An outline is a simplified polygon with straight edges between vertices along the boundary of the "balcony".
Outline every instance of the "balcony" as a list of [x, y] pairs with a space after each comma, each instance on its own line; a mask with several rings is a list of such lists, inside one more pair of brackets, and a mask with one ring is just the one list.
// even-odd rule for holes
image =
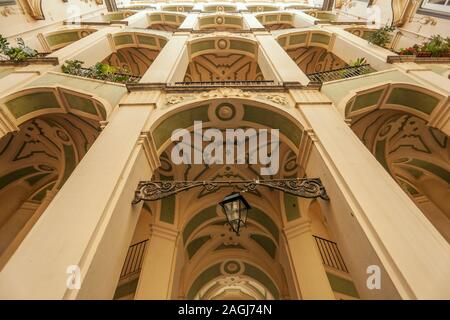
[[371, 68], [369, 64], [365, 64], [357, 66], [349, 66], [333, 70], [322, 72], [307, 74], [308, 78], [312, 81], [321, 83], [338, 80], [359, 76], [375, 72], [375, 70]]
[[324, 265], [333, 269], [346, 273], [348, 273], [348, 270], [338, 248], [336, 243], [332, 241], [316, 236], [313, 236], [320, 253], [322, 260]]

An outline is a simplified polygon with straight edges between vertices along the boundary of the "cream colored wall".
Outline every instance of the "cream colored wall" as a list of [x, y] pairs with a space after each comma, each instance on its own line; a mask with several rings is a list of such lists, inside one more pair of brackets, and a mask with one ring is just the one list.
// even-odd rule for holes
[[[410, 17], [406, 17], [404, 25], [398, 27], [402, 33], [402, 37], [396, 46], [396, 49], [403, 47], [411, 46], [417, 43], [421, 43], [428, 37], [438, 34], [445, 36], [450, 36], [450, 18], [448, 19], [433, 17], [416, 13], [421, 1], [416, 1], [415, 7], [411, 9]], [[379, 13], [380, 21], [381, 25], [389, 24], [390, 25], [393, 19], [392, 16], [391, 0], [379, 0], [375, 1], [374, 5], [370, 7], [374, 11], [369, 11], [367, 7], [367, 2], [353, 0], [353, 1], [348, 2], [347, 6], [344, 5], [339, 11], [353, 16], [362, 17], [367, 17], [369, 13], [374, 15]]]
[[61, 0], [44, 0], [42, 4], [45, 20], [36, 20], [24, 11], [20, 4], [10, 6], [5, 10], [6, 7], [0, 7], [0, 11], [4, 12], [0, 20], [0, 34], [8, 38], [12, 41], [18, 37], [22, 37], [28, 45], [39, 50], [40, 46], [36, 37], [37, 33], [50, 31], [63, 24], [63, 21], [73, 16], [90, 16], [99, 14], [106, 11], [105, 5], [99, 5], [93, 0], [86, 1], [78, 0], [72, 0], [69, 2], [64, 2]]

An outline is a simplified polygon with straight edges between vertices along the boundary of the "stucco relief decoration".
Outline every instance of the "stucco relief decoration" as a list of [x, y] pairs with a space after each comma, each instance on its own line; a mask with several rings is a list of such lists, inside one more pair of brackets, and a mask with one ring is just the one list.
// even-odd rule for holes
[[166, 98], [166, 104], [169, 105], [173, 105], [181, 103], [184, 101], [184, 97], [182, 96], [170, 96]]
[[393, 23], [391, 23], [395, 26], [402, 26], [407, 20], [412, 13], [413, 9], [415, 6], [414, 1], [404, 0], [392, 0], [391, 4], [392, 8], [392, 19]]
[[245, 92], [240, 89], [230, 88], [221, 88], [207, 92], [203, 92], [200, 96], [202, 98], [211, 98], [230, 97], [251, 97], [251, 95], [249, 92]]
[[43, 0], [21, 0], [20, 2], [26, 12], [32, 17], [37, 20], [45, 20], [44, 11], [43, 13], [42, 4]]
[[288, 103], [287, 99], [283, 96], [279, 95], [268, 95], [264, 98], [274, 103], [279, 104], [284, 106], [288, 104]]
[[13, 15], [22, 14], [25, 12], [18, 6], [14, 5], [9, 5], [7, 6], [0, 6], [0, 15], [5, 17]]

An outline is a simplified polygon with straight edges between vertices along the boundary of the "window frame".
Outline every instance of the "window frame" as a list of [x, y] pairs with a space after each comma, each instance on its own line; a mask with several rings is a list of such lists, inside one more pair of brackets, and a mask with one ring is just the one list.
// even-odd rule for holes
[[[437, 4], [429, 4], [428, 1], [430, 0], [422, 0], [419, 6], [418, 7], [417, 14], [420, 14], [432, 16], [440, 18], [450, 19], [450, 5], [444, 4], [443, 5]], [[445, 2], [450, 4], [450, 0], [445, 0], [447, 1]], [[448, 10], [443, 10], [443, 9], [447, 9]]]

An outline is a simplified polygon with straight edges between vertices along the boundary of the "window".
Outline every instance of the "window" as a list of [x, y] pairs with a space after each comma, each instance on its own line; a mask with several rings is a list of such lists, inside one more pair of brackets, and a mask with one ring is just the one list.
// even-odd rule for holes
[[16, 1], [6, 0], [0, 0], [0, 6], [12, 5], [16, 4]]
[[450, 16], [450, 0], [423, 0], [421, 5], [418, 11], [418, 13], [430, 14], [431, 16], [433, 12], [436, 16]]

